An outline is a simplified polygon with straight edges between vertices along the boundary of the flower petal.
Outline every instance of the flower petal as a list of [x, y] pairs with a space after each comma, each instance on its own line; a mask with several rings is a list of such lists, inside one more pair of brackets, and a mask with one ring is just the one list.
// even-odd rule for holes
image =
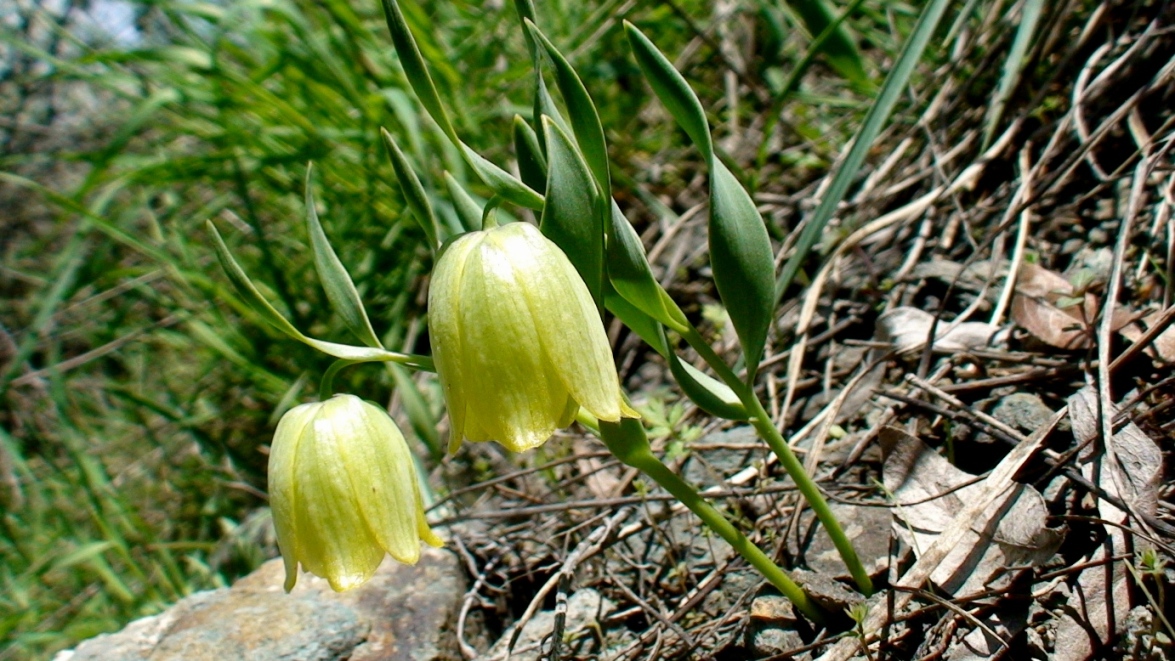
[[[486, 234], [486, 241], [469, 258], [459, 297], [462, 341], [465, 346], [463, 376], [466, 380], [470, 427], [483, 431], [512, 451], [524, 451], [542, 444], [553, 434], [566, 403], [567, 390], [545, 365], [534, 320], [522, 292], [521, 278], [530, 274], [516, 271], [514, 263], [520, 256], [515, 253], [516, 243], [502, 240], [504, 227]], [[470, 440], [490, 440], [470, 435]]]
[[295, 516], [297, 497], [294, 475], [298, 450], [308, 424], [318, 410], [318, 404], [305, 404], [293, 408], [284, 415], [279, 422], [270, 449], [268, 468], [268, 485], [270, 506], [279, 548], [282, 554], [286, 575], [284, 588], [287, 593], [294, 587], [297, 577], [297, 568], [299, 553]]
[[450, 434], [449, 453], [455, 453], [466, 433], [467, 405], [464, 395], [465, 383], [462, 355], [464, 347], [460, 330], [459, 301], [460, 284], [464, 276], [469, 254], [482, 243], [485, 233], [475, 232], [457, 238], [442, 249], [433, 273], [429, 291], [428, 310], [428, 323], [432, 352], [448, 408], [450, 420]]
[[384, 551], [360, 513], [362, 505], [356, 498], [349, 473], [353, 470], [366, 470], [365, 466], [351, 466], [344, 460], [346, 445], [354, 440], [354, 423], [339, 416], [324, 415], [327, 410], [324, 406], [307, 427], [295, 461], [295, 474], [298, 505], [295, 509], [295, 524], [299, 541], [298, 559], [307, 570], [327, 579], [334, 591], [343, 591], [360, 585], [373, 575], [383, 558]]
[[540, 343], [548, 364], [554, 367], [557, 376], [574, 400], [598, 418], [612, 422], [618, 421], [623, 413], [620, 386], [609, 343], [596, 307], [586, 286], [562, 251], [533, 227], [525, 226], [531, 230], [519, 232], [518, 239], [528, 247], [513, 252], [518, 255], [526, 255], [532, 258], [515, 264], [518, 271], [528, 276], [519, 278], [531, 315], [535, 319]]

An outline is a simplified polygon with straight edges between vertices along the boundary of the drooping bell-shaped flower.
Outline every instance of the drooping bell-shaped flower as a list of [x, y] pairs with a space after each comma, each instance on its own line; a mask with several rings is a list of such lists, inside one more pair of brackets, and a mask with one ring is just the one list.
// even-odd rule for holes
[[463, 438], [473, 441], [494, 440], [519, 453], [542, 444], [559, 428], [569, 425], [580, 407], [602, 420], [614, 422], [623, 417], [640, 417], [624, 401], [604, 328], [588, 289], [564, 253], [532, 225], [520, 222], [462, 235], [444, 246], [435, 266], [430, 287], [428, 313], [431, 347], [451, 419], [450, 451], [455, 451]]
[[295, 584], [298, 566], [328, 580], [333, 590], [342, 591], [359, 586], [372, 577], [386, 553], [402, 563], [413, 564], [420, 558], [420, 541], [436, 546], [443, 544], [426, 523], [414, 464], [403, 435], [383, 409], [352, 395], [337, 395], [328, 401], [299, 405], [285, 414], [278, 425], [271, 448], [268, 473], [271, 511], [286, 572], [285, 588], [288, 592]]

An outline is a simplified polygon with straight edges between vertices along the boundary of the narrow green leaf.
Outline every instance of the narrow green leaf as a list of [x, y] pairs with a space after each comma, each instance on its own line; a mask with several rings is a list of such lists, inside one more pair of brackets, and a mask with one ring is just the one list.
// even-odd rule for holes
[[718, 417], [731, 420], [747, 420], [750, 416], [732, 389], [723, 383], [698, 370], [688, 363], [684, 362], [674, 353], [670, 353], [668, 360], [671, 372], [684, 394], [704, 411]]
[[303, 342], [306, 337], [299, 331], [268, 302], [252, 282], [231, 253], [212, 221], [206, 221], [206, 228], [211, 233], [218, 258], [223, 269], [236, 290], [245, 300], [247, 304], [269, 324], [286, 335]]
[[618, 294], [646, 314], [678, 332], [684, 332], [689, 323], [680, 309], [653, 276], [643, 245], [634, 229], [613, 200], [611, 205], [611, 231], [607, 246], [607, 264], [608, 278]]
[[343, 319], [346, 326], [364, 345], [383, 348], [369, 319], [354, 283], [326, 236], [317, 214], [312, 188], [313, 165], [307, 167], [305, 183], [305, 201], [307, 217], [307, 226], [316, 268], [322, 285], [333, 308]]
[[624, 27], [631, 47], [639, 67], [658, 97], [700, 151], [707, 162], [713, 161], [713, 147], [708, 123], [700, 102], [686, 81], [670, 62], [644, 34], [632, 24], [625, 20]]
[[396, 362], [419, 369], [434, 370], [432, 361], [426, 357], [405, 354], [374, 347], [360, 347], [324, 341], [308, 337], [299, 331], [275, 309], [267, 301], [233, 257], [227, 246], [211, 221], [206, 221], [206, 227], [213, 237], [215, 250], [221, 265], [234, 287], [252, 309], [268, 323], [279, 331], [322, 352], [337, 358], [360, 361], [387, 361]]
[[546, 203], [543, 209], [540, 224], [542, 232], [562, 249], [582, 277], [598, 306], [602, 308], [605, 277], [604, 266], [604, 230], [598, 207], [602, 202], [593, 182], [587, 165], [571, 140], [550, 118], [544, 117], [543, 124], [548, 150], [548, 174]]
[[[533, 113], [533, 120], [536, 126], [541, 126], [542, 118], [545, 115], [552, 118], [565, 133], [573, 134], [573, 130], [554, 101], [545, 82], [536, 59], [535, 84], [535, 95]], [[536, 135], [538, 139], [542, 154], [546, 153], [545, 139], [542, 131], [537, 131]]]
[[386, 20], [394, 46], [409, 83], [425, 108], [447, 136], [455, 143], [459, 140], [445, 110], [414, 38], [396, 0], [381, 0]]
[[710, 259], [715, 283], [741, 342], [747, 365], [748, 381], [752, 381], [763, 352], [775, 309], [774, 284], [774, 257], [764, 222], [751, 197], [725, 165], [717, 158], [712, 162], [709, 234]]
[[852, 148], [837, 171], [819, 204], [796, 243], [794, 252], [785, 265], [776, 283], [775, 299], [781, 298], [793, 281], [802, 264], [847, 192], [874, 141], [884, 126], [930, 41], [948, 5], [948, 0], [929, 0], [875, 100], [853, 140]]
[[481, 179], [495, 194], [520, 206], [534, 210], [542, 210], [544, 205], [544, 197], [520, 181], [511, 174], [505, 171], [486, 159], [463, 143], [459, 143], [459, 147], [468, 163], [478, 174]]
[[1002, 119], [1011, 95], [1019, 80], [1024, 64], [1024, 60], [1043, 10], [1044, 0], [1025, 0], [1018, 28], [1003, 68], [995, 99], [989, 108], [980, 152], [986, 151], [991, 144], [998, 126]]
[[537, 24], [536, 12], [533, 0], [515, 0], [515, 8], [523, 28], [523, 32], [528, 48], [530, 54], [533, 60], [538, 57], [538, 47], [533, 37], [526, 28], [526, 23], [528, 22]]
[[546, 175], [547, 164], [536, 133], [522, 117], [515, 115], [513, 120], [512, 131], [518, 167], [522, 180], [526, 185], [538, 192], [545, 195]]
[[668, 357], [669, 349], [666, 343], [661, 325], [657, 321], [634, 306], [608, 285], [605, 290], [605, 307], [628, 328], [634, 332], [647, 344], [663, 357]]
[[611, 196], [609, 164], [604, 133], [597, 110], [580, 78], [560, 52], [534, 24], [527, 19], [526, 24], [531, 33], [544, 48], [553, 66], [556, 83], [567, 106], [571, 126], [580, 150], [598, 187], [601, 197], [608, 200]]
[[381, 127], [381, 133], [401, 190], [413, 216], [426, 235], [431, 250], [436, 250], [443, 238], [440, 234], [440, 227], [422, 184], [407, 159], [399, 148], [390, 132]]
[[829, 65], [845, 78], [859, 86], [868, 87], [870, 83], [861, 54], [847, 27], [843, 23], [836, 20], [836, 14], [824, 0], [791, 0], [785, 3], [794, 10], [804, 24], [810, 35], [814, 38], [830, 30], [823, 42], [821, 49]]
[[473, 231], [480, 230], [483, 208], [447, 170], [443, 174], [446, 185], [458, 216], [465, 231]]

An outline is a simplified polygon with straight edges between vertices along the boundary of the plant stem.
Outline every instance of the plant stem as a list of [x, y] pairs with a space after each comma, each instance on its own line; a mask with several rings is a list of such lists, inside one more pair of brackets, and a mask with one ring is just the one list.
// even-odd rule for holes
[[362, 363], [368, 361], [359, 361], [340, 359], [333, 362], [328, 368], [320, 381], [319, 396], [319, 401], [324, 401], [331, 398], [334, 395], [333, 382], [335, 375], [342, 369], [346, 367]]
[[692, 326], [684, 335], [686, 340], [738, 396], [751, 416], [750, 421], [761, 437], [765, 440], [825, 529], [861, 592], [868, 596], [873, 592], [872, 583], [854, 548], [818, 488], [774, 425], [752, 387], [741, 380], [712, 349]]
[[715, 508], [702, 498], [700, 494], [653, 455], [640, 422], [636, 420], [623, 420], [619, 423], [600, 422], [601, 437], [611, 452], [624, 463], [641, 471], [655, 481], [700, 518], [705, 525], [720, 536], [788, 599], [792, 602], [799, 611], [813, 622], [818, 624], [824, 622], [824, 613], [808, 596], [775, 562], [738, 530]]

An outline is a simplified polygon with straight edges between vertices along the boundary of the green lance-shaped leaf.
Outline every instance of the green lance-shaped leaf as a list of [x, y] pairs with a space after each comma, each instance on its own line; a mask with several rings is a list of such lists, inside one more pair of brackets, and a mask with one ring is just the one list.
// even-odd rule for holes
[[382, 348], [382, 344], [375, 333], [352, 279], [328, 240], [318, 217], [312, 189], [313, 165], [307, 167], [305, 183], [305, 198], [307, 226], [316, 268], [321, 283], [333, 308], [343, 319], [346, 326], [362, 343], [370, 347]]
[[449, 172], [445, 170], [443, 177], [458, 216], [465, 231], [475, 231], [482, 229], [483, 206], [477, 202]]
[[[678, 357], [675, 352], [671, 352], [667, 358], [671, 372], [684, 394], [704, 411], [715, 416], [732, 420], [748, 420], [750, 416], [736, 393], [727, 385], [698, 370]], [[663, 340], [668, 344], [668, 339]]]
[[763, 220], [749, 194], [719, 158], [712, 161], [709, 236], [710, 257], [715, 283], [741, 342], [746, 360], [749, 382], [753, 381], [756, 369], [762, 356], [775, 310], [773, 251]]
[[925, 7], [874, 102], [853, 139], [852, 147], [840, 166], [796, 243], [794, 252], [783, 268], [776, 283], [775, 293], [777, 300], [784, 295], [807, 256], [846, 194], [874, 141], [884, 126], [930, 41], [950, 0], [931, 0]]
[[553, 65], [555, 80], [567, 106], [570, 121], [575, 138], [603, 199], [609, 199], [611, 195], [609, 164], [604, 133], [598, 113], [582, 81], [561, 53], [533, 23], [527, 20], [526, 24], [531, 33], [543, 47]]
[[377, 347], [359, 347], [314, 339], [302, 334], [267, 301], [233, 257], [213, 224], [208, 220], [205, 225], [213, 237], [218, 259], [230, 281], [249, 306], [265, 321], [279, 331], [324, 353], [340, 359], [365, 362], [374, 361], [387, 361], [400, 363], [417, 369], [434, 370], [432, 360], [426, 357], [393, 352]]
[[663, 357], [668, 357], [670, 351], [661, 325], [654, 319], [643, 312], [621, 296], [610, 286], [605, 287], [605, 306], [613, 315]]
[[[849, 81], [859, 86], [868, 87], [870, 83], [861, 54], [847, 27], [842, 22], [833, 28], [824, 40], [821, 49], [829, 65]], [[825, 32], [837, 19], [836, 12], [823, 0], [792, 0], [787, 3], [800, 18], [811, 36], [815, 38]]]
[[774, 266], [771, 245], [762, 219], [749, 195], [725, 165], [714, 156], [709, 127], [700, 103], [686, 81], [663, 54], [633, 25], [625, 23], [626, 32], [639, 65], [658, 97], [702, 152], [711, 169], [711, 208], [709, 228], [710, 257], [716, 284], [740, 338], [748, 367], [748, 379], [752, 379], [763, 351], [774, 310]]
[[546, 161], [536, 133], [522, 117], [515, 115], [513, 121], [512, 132], [519, 172], [524, 183], [528, 186], [541, 194], [545, 195], [546, 189]]
[[[545, 115], [552, 118], [565, 133], [573, 134], [573, 130], [570, 126], [559, 107], [555, 104], [540, 70], [538, 68], [538, 62], [536, 59], [535, 84], [535, 97], [533, 107], [533, 120], [536, 126], [541, 126], [542, 117]], [[537, 136], [542, 154], [546, 153], [546, 146], [543, 131], [538, 131]]]
[[455, 143], [460, 142], [446, 112], [414, 38], [396, 0], [382, 0], [386, 20], [394, 47], [398, 55], [403, 69], [410, 85], [425, 108], [447, 136]]
[[523, 32], [528, 48], [530, 54], [533, 60], [538, 57], [538, 46], [534, 38], [526, 28], [526, 23], [528, 22], [537, 24], [536, 10], [532, 0], [515, 0], [515, 8], [523, 28]]
[[401, 189], [412, 215], [423, 230], [428, 240], [430, 249], [435, 251], [441, 243], [440, 227], [422, 184], [405, 156], [399, 148], [390, 132], [381, 127], [381, 134], [387, 147], [389, 157]]
[[602, 201], [594, 185], [587, 165], [571, 140], [550, 118], [543, 117], [543, 127], [548, 147], [548, 168], [547, 195], [540, 222], [540, 228], [544, 234], [562, 249], [582, 277], [598, 306], [602, 308], [604, 279], [604, 230], [599, 209]]
[[678, 332], [683, 332], [690, 324], [680, 309], [654, 278], [639, 236], [614, 201], [611, 201], [611, 232], [606, 246], [608, 279], [619, 294], [636, 307], [659, 322]]
[[1023, 6], [1020, 21], [1011, 48], [1005, 61], [995, 100], [988, 109], [988, 115], [984, 130], [981, 151], [986, 151], [993, 141], [996, 129], [1001, 121], [1011, 95], [1019, 80], [1023, 68], [1025, 56], [1042, 13], [1044, 0], [1026, 0]]
[[512, 175], [482, 157], [460, 140], [446, 112], [414, 38], [396, 0], [382, 0], [386, 21], [397, 53], [409, 83], [426, 110], [453, 144], [460, 149], [462, 157], [494, 193], [516, 204], [535, 210], [542, 210], [543, 198]]
[[713, 161], [712, 141], [706, 116], [700, 102], [686, 81], [672, 64], [636, 26], [626, 21], [624, 26], [631, 47], [639, 67], [658, 97], [700, 151], [707, 162]]
[[529, 209], [542, 211], [544, 203], [544, 197], [520, 181], [512, 175], [486, 159], [462, 142], [458, 146], [462, 151], [467, 163], [474, 169], [482, 180], [497, 195], [509, 201]]

